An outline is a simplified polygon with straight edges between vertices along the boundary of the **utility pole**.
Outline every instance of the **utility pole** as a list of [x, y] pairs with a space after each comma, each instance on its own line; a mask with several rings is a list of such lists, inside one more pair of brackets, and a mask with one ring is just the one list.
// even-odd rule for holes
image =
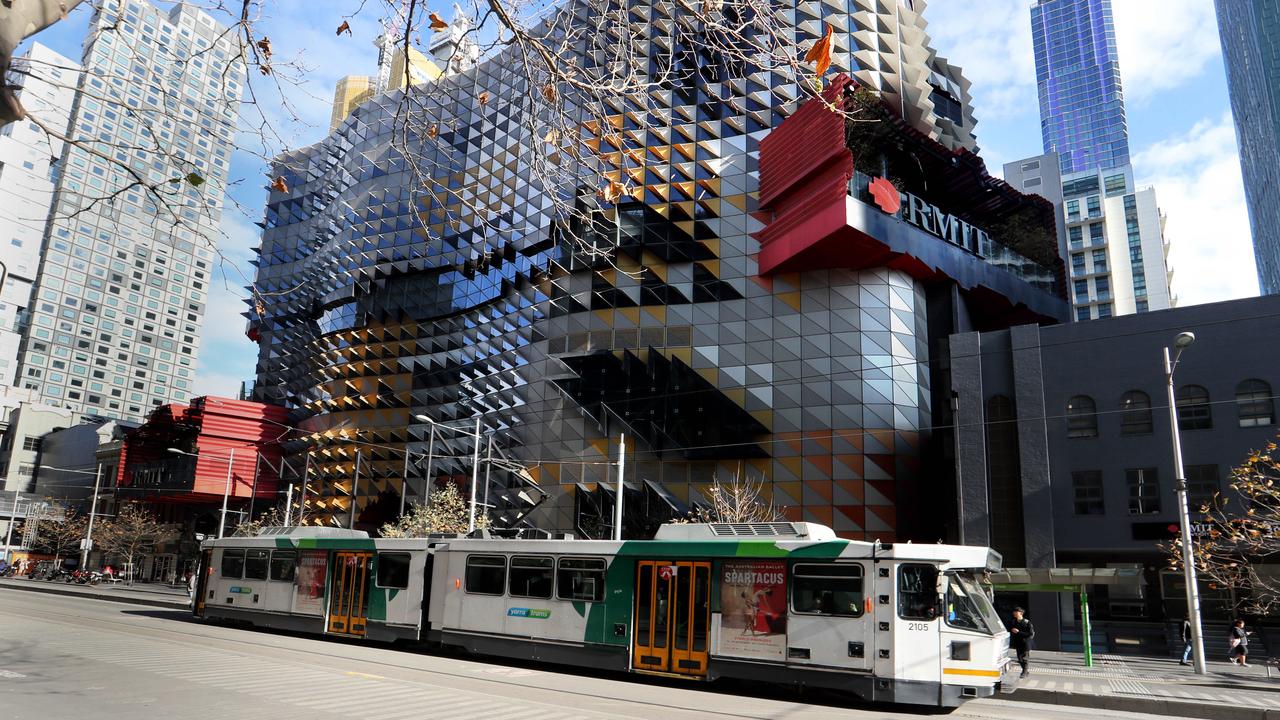
[[302, 485], [300, 493], [298, 513], [299, 519], [299, 524], [304, 523], [306, 495], [308, 487], [309, 475], [309, 469], [311, 458], [311, 453], [309, 450], [305, 457], [302, 480]]
[[432, 481], [432, 468], [435, 433], [435, 428], [434, 424], [430, 426], [430, 432], [428, 449], [424, 479], [424, 488], [422, 505], [429, 506]]
[[102, 463], [98, 463], [95, 475], [95, 481], [90, 515], [88, 520], [86, 536], [84, 540], [84, 546], [82, 550], [79, 568], [83, 569], [87, 567], [88, 556], [92, 549], [92, 538], [102, 471], [103, 467]]
[[11, 543], [13, 527], [16, 519], [16, 512], [19, 495], [19, 491], [15, 489], [13, 502], [10, 514], [6, 533], [5, 546], [5, 558], [7, 562], [12, 556]]
[[618, 458], [618, 473], [615, 508], [614, 527], [614, 541], [622, 541], [623, 506], [625, 487], [624, 483], [625, 471], [625, 432], [621, 432]]
[[291, 527], [292, 496], [293, 494], [293, 484], [291, 483], [287, 486], [286, 507], [284, 521], [284, 527]]
[[468, 533], [474, 531], [476, 520], [476, 498], [478, 479], [480, 448], [482, 440], [480, 432], [481, 428], [481, 418], [477, 415], [474, 439], [473, 468], [470, 495], [470, 508], [468, 528]]
[[349, 520], [348, 529], [353, 529], [357, 506], [360, 480], [361, 450], [357, 448], [354, 470], [354, 475], [352, 493], [351, 506], [349, 514]]
[[400, 499], [399, 516], [403, 516], [406, 503], [406, 498], [409, 488], [409, 476], [411, 460], [411, 454], [406, 441], [404, 464], [402, 484]]
[[490, 507], [488, 502], [490, 482], [490, 477], [492, 466], [493, 435], [489, 435], [488, 450], [487, 448], [486, 459], [485, 482], [482, 506], [485, 508], [485, 512], [488, 513]]
[[224, 497], [222, 505], [218, 535], [218, 539], [224, 538], [226, 517], [228, 510], [228, 503], [231, 490], [233, 476], [234, 454], [234, 448], [230, 448], [227, 460], [228, 464]]
[[1200, 599], [1195, 567], [1195, 558], [1188, 503], [1187, 485], [1185, 477], [1174, 382], [1174, 371], [1183, 351], [1195, 341], [1194, 333], [1182, 332], [1175, 338], [1176, 353], [1171, 362], [1169, 347], [1163, 347], [1163, 361], [1171, 428], [1171, 438], [1174, 460], [1175, 487], [1177, 492], [1180, 527], [1180, 540], [1187, 604], [1187, 618], [1190, 622], [1191, 628], [1194, 672], [1199, 675], [1207, 674], [1202, 633]]

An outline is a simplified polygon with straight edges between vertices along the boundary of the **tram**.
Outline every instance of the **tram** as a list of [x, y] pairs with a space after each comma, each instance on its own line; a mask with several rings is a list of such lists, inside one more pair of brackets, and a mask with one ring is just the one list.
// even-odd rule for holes
[[400, 640], [458, 647], [478, 654], [707, 681], [722, 677], [843, 690], [869, 701], [953, 707], [969, 699], [993, 695], [1016, 678], [1009, 656], [1009, 636], [977, 579], [983, 572], [1000, 570], [1001, 555], [983, 547], [848, 541], [819, 524], [781, 522], [745, 524], [667, 524], [647, 541], [545, 540], [460, 537], [426, 539], [374, 539], [359, 531], [313, 527], [269, 528], [256, 536], [205, 541], [192, 609], [197, 618], [244, 621], [261, 627], [382, 641]]

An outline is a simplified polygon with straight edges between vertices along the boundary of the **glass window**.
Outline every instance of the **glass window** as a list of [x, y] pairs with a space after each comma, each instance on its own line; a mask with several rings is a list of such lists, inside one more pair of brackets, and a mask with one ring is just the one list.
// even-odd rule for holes
[[1076, 471], [1071, 473], [1074, 497], [1075, 515], [1105, 515], [1105, 509], [1101, 471], [1091, 470], [1089, 471]]
[[513, 597], [542, 598], [551, 598], [553, 588], [554, 560], [550, 557], [515, 556], [511, 559], [508, 582], [509, 595]]
[[223, 578], [234, 579], [239, 579], [243, 577], [245, 561], [245, 553], [243, 549], [223, 549], [220, 574]]
[[1072, 438], [1096, 437], [1098, 433], [1097, 423], [1096, 404], [1089, 396], [1079, 395], [1070, 399], [1067, 405], [1067, 414], [1068, 436]]
[[559, 558], [557, 585], [558, 597], [563, 600], [573, 600], [597, 602], [604, 599], [606, 561], [602, 558]]
[[1150, 434], [1153, 430], [1150, 397], [1144, 392], [1135, 390], [1124, 393], [1121, 399], [1121, 435], [1129, 435]]
[[379, 553], [377, 557], [376, 586], [384, 588], [390, 588], [407, 589], [409, 582], [411, 557], [409, 553]]
[[270, 551], [263, 549], [249, 549], [245, 551], [244, 575], [244, 579], [265, 580], [268, 576]]
[[1212, 425], [1210, 398], [1208, 391], [1204, 387], [1197, 385], [1188, 385], [1178, 389], [1176, 401], [1179, 429], [1186, 430], [1211, 429]]
[[1257, 379], [1248, 379], [1240, 383], [1236, 389], [1236, 398], [1240, 427], [1254, 427], [1271, 425], [1274, 421], [1274, 405], [1270, 385], [1264, 381]]
[[1218, 466], [1214, 464], [1206, 465], [1187, 465], [1184, 470], [1186, 476], [1189, 512], [1201, 512], [1209, 506], [1221, 501], [1217, 496], [1220, 490], [1218, 474]]
[[801, 613], [856, 617], [863, 615], [865, 599], [863, 588], [863, 570], [860, 564], [796, 564], [792, 570], [792, 608], [794, 612]]
[[472, 555], [467, 558], [465, 581], [466, 592], [470, 593], [494, 595], [503, 595], [505, 587], [506, 561], [505, 556]]
[[898, 570], [898, 614], [900, 618], [911, 620], [933, 620], [937, 615], [938, 592], [937, 588], [938, 572], [936, 566], [923, 564], [902, 564]]
[[272, 552], [270, 566], [270, 580], [286, 582], [292, 582], [295, 575], [297, 552], [293, 550], [277, 550]]
[[1160, 493], [1157, 472], [1156, 468], [1126, 469], [1126, 479], [1129, 491], [1129, 508], [1130, 514], [1154, 514], [1160, 512]]
[[1003, 625], [985, 593], [973, 578], [966, 574], [950, 574], [947, 589], [945, 622], [950, 626], [993, 634], [1004, 630]]

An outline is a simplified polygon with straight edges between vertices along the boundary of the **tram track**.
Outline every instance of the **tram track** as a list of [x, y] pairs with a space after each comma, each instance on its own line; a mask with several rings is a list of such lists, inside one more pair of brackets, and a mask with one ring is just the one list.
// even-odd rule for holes
[[[829, 703], [832, 694], [811, 692], [801, 697], [788, 688], [734, 687], [730, 696], [722, 685], [645, 678], [642, 682], [630, 676], [581, 676], [565, 670], [521, 667], [497, 657], [457, 656], [420, 646], [411, 648], [367, 643], [357, 645], [339, 640], [255, 628], [249, 629], [228, 625], [208, 625], [190, 619], [179, 610], [135, 607], [134, 614], [154, 620], [180, 623], [180, 628], [159, 626], [136, 619], [131, 620], [51, 608], [47, 602], [28, 606], [19, 613], [10, 605], [0, 606], [0, 616], [41, 620], [71, 628], [113, 632], [202, 649], [210, 648], [260, 660], [266, 658], [319, 667], [338, 673], [426, 687], [440, 687], [442, 677], [473, 686], [470, 691], [512, 695], [512, 689], [522, 689], [535, 694], [552, 693], [560, 700], [556, 704], [616, 715], [715, 718], [741, 720], [764, 717], [759, 713], [728, 711], [716, 708], [715, 698], [748, 696], [797, 708], [810, 707], [822, 717], [823, 709], [835, 713], [862, 711], [889, 718], [904, 711], [903, 707], [886, 710]], [[572, 687], [586, 679], [610, 683], [611, 693], [605, 695]], [[408, 664], [398, 663], [375, 655], [391, 652], [424, 662]], [[466, 671], [431, 665], [440, 661], [465, 665]], [[675, 690], [664, 694], [661, 703], [651, 698], [655, 689]], [[329, 652], [313, 646], [321, 644], [344, 648], [342, 652]], [[287, 647], [278, 641], [283, 638], [309, 647]], [[95, 598], [97, 602], [124, 608], [125, 603]], [[616, 707], [598, 707], [602, 704], [625, 706], [625, 714]], [[581, 703], [563, 700], [565, 696], [581, 699]], [[921, 715], [919, 711], [906, 710], [908, 715]], [[235, 637], [226, 637], [223, 632], [238, 633]], [[696, 691], [693, 697], [682, 691]], [[5, 595], [24, 595], [17, 591]]]

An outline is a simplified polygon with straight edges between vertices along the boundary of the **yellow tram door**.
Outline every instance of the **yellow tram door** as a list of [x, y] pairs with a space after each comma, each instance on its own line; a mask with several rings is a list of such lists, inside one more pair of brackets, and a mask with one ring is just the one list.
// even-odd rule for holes
[[633, 661], [634, 669], [697, 676], [706, 675], [709, 649], [710, 562], [640, 561], [637, 569]]
[[333, 578], [329, 606], [328, 632], [342, 634], [361, 636], [365, 635], [368, 609], [368, 584], [372, 561], [372, 552], [336, 552], [333, 567]]

